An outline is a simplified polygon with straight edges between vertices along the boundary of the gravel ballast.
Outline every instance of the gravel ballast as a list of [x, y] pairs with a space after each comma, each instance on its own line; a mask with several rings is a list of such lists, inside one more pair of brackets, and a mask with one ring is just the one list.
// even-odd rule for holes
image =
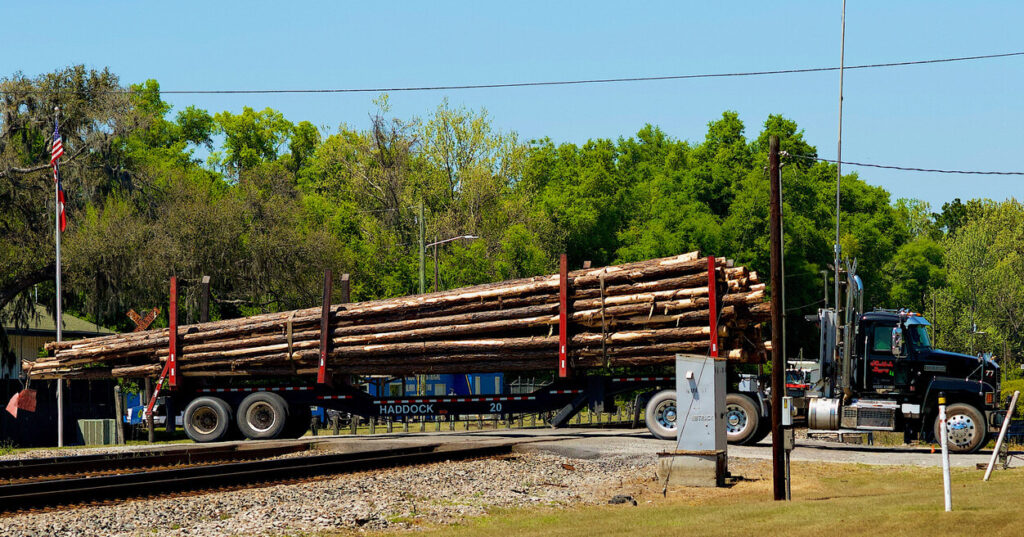
[[49, 536], [177, 536], [298, 535], [328, 530], [417, 528], [424, 525], [453, 523], [486, 514], [488, 509], [536, 506], [557, 507], [578, 504], [606, 503], [626, 485], [654, 478], [655, 455], [621, 455], [584, 460], [540, 452], [513, 455], [503, 458], [460, 461], [338, 476], [299, 483], [180, 497], [130, 501], [115, 505], [73, 508], [40, 513], [10, 515], [0, 518], [0, 535]]

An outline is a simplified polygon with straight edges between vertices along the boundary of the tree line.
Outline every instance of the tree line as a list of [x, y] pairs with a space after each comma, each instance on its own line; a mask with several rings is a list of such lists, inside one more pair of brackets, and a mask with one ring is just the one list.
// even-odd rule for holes
[[[441, 289], [554, 272], [558, 253], [567, 252], [571, 265], [626, 262], [695, 250], [729, 257], [768, 276], [768, 137], [781, 139], [784, 204], [787, 327], [790, 353], [816, 354], [816, 329], [802, 318], [826, 304], [823, 275], [833, 258], [836, 166], [816, 160], [817, 152], [794, 121], [772, 114], [750, 136], [735, 111], [709, 121], [704, 141], [678, 141], [650, 123], [633, 135], [576, 144], [524, 139], [496, 128], [487, 112], [441, 103], [422, 118], [395, 118], [383, 94], [369, 120], [328, 131], [305, 121], [294, 123], [273, 109], [212, 112], [191, 106], [175, 112], [162, 98], [156, 80], [124, 86], [113, 72], [75, 66], [33, 77], [17, 73], [0, 81], [0, 316], [5, 323], [24, 323], [34, 312], [33, 300], [53, 304], [53, 186], [48, 164], [55, 106], [60, 106], [65, 155], [61, 165], [71, 225], [62, 239], [66, 310], [120, 331], [132, 327], [124, 312], [166, 304], [168, 277], [180, 277], [185, 321], [197, 319], [199, 278], [211, 275], [213, 319], [317, 305], [324, 268], [351, 274], [354, 301], [416, 293], [419, 288], [419, 216], [422, 206], [427, 242], [463, 235], [479, 236], [439, 247], [437, 286]], [[950, 350], [991, 352], [1014, 364], [1024, 347], [1024, 207], [1015, 200], [951, 200], [936, 211], [920, 200], [897, 199], [851, 172], [841, 184], [841, 246], [865, 281], [867, 307], [909, 307], [934, 320], [938, 344]], [[432, 257], [428, 257], [428, 290], [434, 286]]]

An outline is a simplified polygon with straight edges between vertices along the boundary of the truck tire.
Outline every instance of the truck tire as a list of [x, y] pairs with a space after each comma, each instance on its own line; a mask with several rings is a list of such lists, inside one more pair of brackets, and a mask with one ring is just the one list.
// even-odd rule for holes
[[645, 422], [649, 430], [656, 438], [664, 440], [676, 440], [676, 390], [664, 390], [655, 394], [647, 403], [645, 413]]
[[288, 419], [288, 405], [284, 398], [274, 392], [254, 392], [244, 398], [238, 408], [236, 419], [239, 431], [247, 438], [257, 440], [278, 438], [285, 429]]
[[231, 430], [232, 413], [229, 405], [221, 398], [205, 396], [194, 399], [186, 408], [183, 418], [183, 427], [188, 437], [196, 442], [214, 442], [225, 438]]
[[728, 442], [732, 444], [747, 445], [755, 443], [764, 437], [757, 437], [761, 431], [761, 418], [758, 406], [751, 398], [745, 395], [736, 393], [728, 393], [725, 400], [725, 422]]
[[[946, 407], [947, 427], [947, 436], [948, 448], [951, 453], [973, 453], [979, 450], [985, 445], [987, 438], [986, 424], [982, 413], [972, 405], [960, 403], [950, 405]], [[937, 442], [941, 442], [941, 424], [937, 416], [934, 425], [934, 434]]]

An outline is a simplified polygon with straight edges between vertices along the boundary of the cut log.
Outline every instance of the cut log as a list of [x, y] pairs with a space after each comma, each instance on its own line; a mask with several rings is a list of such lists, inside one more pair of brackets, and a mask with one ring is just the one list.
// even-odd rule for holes
[[[413, 296], [330, 306], [328, 370], [340, 374], [400, 374], [410, 373], [548, 370], [556, 366], [559, 276], [548, 275]], [[746, 361], [765, 356], [759, 325], [765, 318], [764, 289], [756, 274], [717, 257], [714, 282], [709, 282], [707, 259], [693, 254], [569, 272], [569, 356], [577, 367], [619, 367], [673, 363], [675, 352], [706, 352], [710, 345], [709, 284], [715, 285], [720, 302], [717, 319], [720, 347], [727, 360]], [[179, 370], [187, 376], [302, 375], [315, 371], [320, 347], [320, 307], [182, 326], [177, 333]], [[26, 363], [26, 370], [32, 378], [152, 377], [159, 374], [168, 355], [169, 331], [159, 329], [48, 345], [53, 356]]]

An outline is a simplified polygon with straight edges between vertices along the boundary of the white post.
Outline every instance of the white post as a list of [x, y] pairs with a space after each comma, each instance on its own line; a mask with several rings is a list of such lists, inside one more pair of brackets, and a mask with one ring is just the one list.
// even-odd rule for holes
[[[62, 342], [62, 304], [61, 281], [61, 253], [60, 242], [61, 238], [60, 223], [60, 200], [59, 187], [56, 175], [56, 163], [54, 163], [55, 169], [54, 185], [55, 189], [55, 227], [56, 249], [56, 276], [55, 280], [56, 288], [56, 313], [55, 317], [56, 337], [57, 342]], [[64, 443], [63, 378], [57, 377], [57, 430], [58, 447], [63, 447]], [[59, 107], [55, 107], [55, 114], [59, 114]]]
[[946, 419], [945, 398], [944, 394], [940, 394], [939, 401], [940, 439], [942, 456], [943, 476], [945, 511], [950, 513], [952, 509], [951, 496], [951, 482], [949, 461], [947, 423]]
[[[62, 312], [60, 239], [59, 195], [57, 192], [57, 185], [55, 181], [55, 201], [56, 261], [56, 313], [55, 317], [56, 335], [56, 342], [62, 342]], [[64, 400], [63, 393], [63, 379], [58, 377], [57, 382], [57, 407], [58, 447], [64, 447], [64, 429], [63, 425], [64, 417], [63, 404]]]
[[983, 481], [988, 481], [993, 470], [1001, 446], [1003, 442], [1020, 394], [1020, 391], [1015, 391], [1013, 395], [1008, 409], [1003, 421], [998, 438], [993, 450]]

